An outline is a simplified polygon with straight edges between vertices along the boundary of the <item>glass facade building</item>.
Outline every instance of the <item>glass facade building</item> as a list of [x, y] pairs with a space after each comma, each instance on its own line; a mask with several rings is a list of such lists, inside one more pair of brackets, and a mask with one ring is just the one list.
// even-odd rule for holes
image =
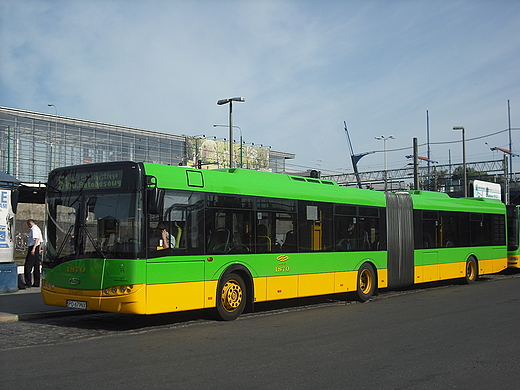
[[[9, 174], [26, 183], [45, 183], [49, 172], [56, 167], [82, 164], [125, 160], [151, 162], [169, 165], [193, 165], [193, 161], [197, 162], [204, 157], [194, 154], [187, 145], [191, 137], [134, 128], [23, 110], [0, 107], [0, 170]], [[285, 172], [285, 160], [294, 158], [294, 154], [275, 151], [266, 149], [268, 165], [262, 168], [275, 172]], [[227, 167], [223, 164], [215, 167]]]

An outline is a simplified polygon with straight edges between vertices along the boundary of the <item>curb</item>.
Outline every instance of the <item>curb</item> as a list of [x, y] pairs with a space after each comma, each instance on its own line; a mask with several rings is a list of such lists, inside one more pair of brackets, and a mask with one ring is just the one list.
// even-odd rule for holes
[[30, 313], [18, 314], [4, 313], [0, 312], [0, 323], [14, 322], [19, 321], [25, 321], [37, 319], [58, 317], [78, 315], [87, 313], [83, 310], [65, 310], [63, 311], [56, 311], [40, 313]]
[[8, 313], [4, 313], [0, 312], [0, 323], [2, 323], [18, 321], [18, 315]]

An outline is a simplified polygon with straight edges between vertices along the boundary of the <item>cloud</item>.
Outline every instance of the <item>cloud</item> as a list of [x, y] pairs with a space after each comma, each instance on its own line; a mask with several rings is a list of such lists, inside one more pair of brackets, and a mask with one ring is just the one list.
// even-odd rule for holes
[[[218, 98], [244, 96], [247, 102], [237, 104], [234, 113], [235, 124], [241, 126], [245, 141], [270, 145], [273, 149], [296, 153], [296, 164], [327, 169], [350, 168], [343, 121], [348, 122], [356, 152], [381, 149], [382, 145], [373, 138], [377, 135], [393, 135], [392, 148], [411, 146], [413, 136], [424, 142], [426, 137], [426, 109], [430, 112], [432, 141], [457, 140], [460, 135], [451, 130], [454, 125], [465, 125], [470, 133], [481, 135], [504, 128], [507, 99], [520, 102], [519, 61], [520, 5], [512, 1], [495, 2], [321, 1], [25, 1], [4, 0], [1, 4], [0, 29], [0, 105], [44, 112], [48, 111], [47, 103], [54, 103], [62, 115], [180, 134], [204, 134], [226, 137], [225, 129], [212, 127], [216, 123], [228, 123], [228, 108], [215, 105]], [[375, 154], [361, 160], [364, 169], [382, 168], [382, 156]], [[401, 152], [388, 153], [390, 167], [399, 167], [407, 163]], [[467, 155], [478, 158], [487, 154], [486, 145], [471, 148]], [[447, 161], [449, 147], [435, 150], [436, 159]], [[453, 155], [460, 154], [460, 145], [453, 144]]]

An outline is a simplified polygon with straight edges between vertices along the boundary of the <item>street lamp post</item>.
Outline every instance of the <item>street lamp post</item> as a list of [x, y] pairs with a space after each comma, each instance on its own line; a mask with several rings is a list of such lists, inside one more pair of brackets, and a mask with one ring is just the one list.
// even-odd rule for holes
[[387, 137], [383, 136], [379, 137], [373, 137], [377, 140], [383, 140], [384, 144], [384, 189], [386, 192], [387, 188], [387, 160], [386, 145], [386, 141], [390, 139], [395, 139], [395, 137], [391, 135], [392, 136]]
[[[238, 128], [240, 132], [240, 168], [244, 167], [243, 166], [243, 142], [242, 131], [240, 127], [235, 125], [233, 125], [233, 128]], [[213, 127], [229, 127], [226, 125], [214, 124]]]
[[236, 97], [232, 98], [222, 99], [217, 101], [217, 105], [223, 105], [229, 103], [229, 141], [230, 167], [231, 169], [233, 166], [233, 135], [232, 112], [232, 102], [234, 101], [241, 102], [245, 102], [245, 98], [243, 97]]
[[[53, 166], [52, 168], [56, 168], [56, 160], [57, 148], [57, 146], [55, 151], [54, 149], [54, 156], [53, 153], [53, 147], [55, 143], [56, 145], [57, 135], [57, 127], [58, 115], [56, 106], [53, 104], [48, 104], [49, 108], [50, 106], [54, 107], [55, 111], [55, 125], [54, 144], [52, 141], [52, 136], [51, 139], [51, 153], [49, 165], [51, 165], [51, 161]], [[51, 160], [54, 158], [54, 161]]]
[[[508, 165], [507, 155], [509, 155], [509, 160], [512, 161], [512, 157], [518, 157], [519, 155], [511, 152], [511, 150], [506, 149], [499, 147], [490, 147], [490, 151], [499, 151], [504, 153], [504, 166], [505, 188], [504, 190], [505, 194], [505, 204], [508, 205], [510, 204], [510, 192], [509, 185], [511, 181], [510, 178], [510, 171], [511, 173], [510, 164]], [[487, 142], [485, 143], [490, 146]]]
[[453, 130], [461, 130], [462, 132], [462, 137], [463, 157], [463, 171], [464, 191], [464, 197], [468, 197], [467, 175], [466, 166], [466, 155], [465, 134], [465, 128], [462, 126], [455, 126], [454, 125]]

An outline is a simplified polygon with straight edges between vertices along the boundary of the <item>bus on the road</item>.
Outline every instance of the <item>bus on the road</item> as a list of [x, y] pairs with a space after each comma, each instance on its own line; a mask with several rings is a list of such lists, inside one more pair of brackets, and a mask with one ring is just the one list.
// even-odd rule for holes
[[43, 297], [46, 304], [90, 310], [142, 314], [150, 314], [210, 308], [223, 320], [233, 320], [257, 302], [338, 293], [353, 292], [361, 302], [370, 299], [379, 289], [394, 288], [438, 280], [458, 278], [472, 284], [480, 275], [500, 272], [507, 267], [506, 207], [498, 200], [469, 198], [451, 199], [446, 194], [418, 191], [392, 193], [343, 187], [332, 181], [241, 169], [204, 170], [137, 162], [110, 162], [59, 168], [50, 173], [47, 188], [45, 224], [47, 239], [43, 265]]

